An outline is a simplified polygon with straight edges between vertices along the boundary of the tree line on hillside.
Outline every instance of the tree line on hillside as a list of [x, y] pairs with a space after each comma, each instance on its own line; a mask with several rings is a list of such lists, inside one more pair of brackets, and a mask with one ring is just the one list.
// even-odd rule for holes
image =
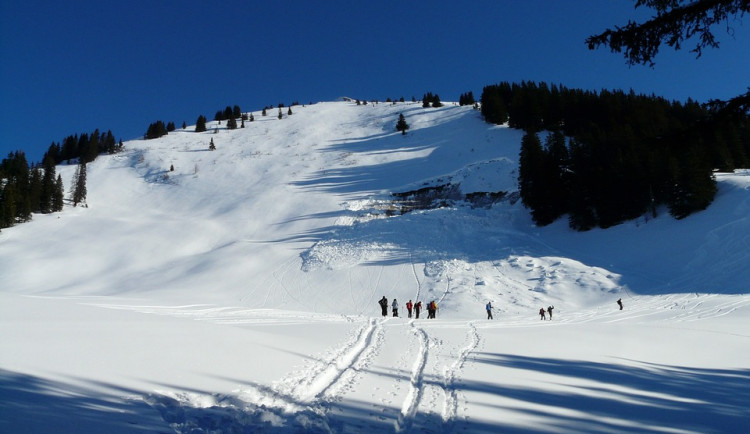
[[[214, 116], [214, 120], [219, 122], [226, 121], [228, 129], [237, 129], [237, 119], [242, 119], [242, 125], [244, 128], [244, 121], [248, 119], [247, 115], [243, 114], [239, 105], [235, 105], [232, 107], [228, 106], [222, 110], [218, 110]], [[166, 124], [161, 119], [149, 125], [143, 139], [156, 139], [176, 130], [176, 125], [172, 122]], [[208, 120], [204, 115], [199, 115], [196, 121], [195, 128], [195, 132], [205, 132], [207, 128], [206, 124]], [[183, 120], [182, 129], [184, 130], [187, 126]]]
[[469, 91], [469, 92], [461, 94], [459, 97], [459, 104], [460, 106], [471, 105], [475, 105], [476, 102], [472, 91]]
[[238, 119], [242, 117], [242, 112], [240, 106], [234, 104], [234, 107], [227, 106], [223, 111], [221, 110], [217, 111], [214, 118], [215, 121], [223, 121], [231, 119]]
[[43, 162], [48, 156], [52, 159], [56, 165], [66, 161], [77, 160], [88, 163], [94, 161], [98, 155], [105, 153], [112, 154], [119, 152], [123, 149], [123, 140], [117, 141], [111, 131], [104, 134], [100, 133], [99, 129], [89, 134], [85, 133], [67, 136], [62, 142], [52, 143], [43, 157]]
[[[245, 121], [253, 122], [255, 119], [253, 113], [243, 113], [239, 105], [228, 106], [224, 109], [216, 112], [213, 120], [219, 123], [226, 122], [226, 128], [232, 130], [238, 128], [244, 128]], [[171, 122], [167, 124], [160, 120], [149, 125], [146, 134], [144, 134], [144, 139], [153, 139], [161, 137], [175, 130], [175, 125]], [[206, 132], [208, 119], [203, 115], [199, 115], [196, 121], [194, 132]], [[281, 109], [287, 106], [283, 103], [279, 103], [277, 106], [279, 110], [278, 117], [280, 119], [284, 118]], [[296, 100], [288, 107], [287, 116], [292, 116], [292, 106], [300, 105]], [[262, 116], [266, 116], [269, 109], [273, 108], [273, 106], [265, 106], [262, 111]], [[186, 123], [183, 122], [182, 129], [186, 129]], [[240, 124], [236, 123], [239, 118]]]
[[[244, 128], [245, 121], [253, 122], [255, 119], [253, 113], [243, 113], [239, 105], [228, 106], [224, 109], [216, 112], [213, 120], [219, 123], [226, 122], [226, 128], [232, 130], [238, 128]], [[149, 125], [143, 139], [153, 139], [161, 137], [176, 129], [173, 122], [166, 124], [163, 121], [159, 120]], [[194, 132], [206, 132], [208, 119], [203, 115], [199, 115], [196, 121]], [[279, 110], [278, 117], [281, 120], [283, 116], [281, 109], [287, 106], [283, 103], [279, 103], [277, 106]], [[296, 100], [288, 107], [287, 116], [292, 116], [292, 106], [300, 105]], [[266, 116], [269, 109], [273, 108], [273, 106], [265, 106], [262, 111], [262, 116]], [[186, 123], [183, 121], [182, 129], [186, 129]], [[236, 123], [239, 118], [240, 124]]]
[[[149, 125], [145, 134], [144, 135], [144, 139], [150, 140], [151, 139], [155, 139], [166, 135], [170, 132], [175, 131], [176, 127], [173, 121], [166, 124], [163, 121], [159, 120]], [[183, 124], [183, 130], [185, 127], [184, 122]]]
[[6, 228], [16, 224], [30, 221], [33, 213], [46, 214], [63, 210], [65, 190], [61, 176], [56, 173], [56, 166], [63, 162], [77, 161], [78, 166], [72, 182], [71, 201], [76, 205], [86, 201], [86, 164], [95, 160], [97, 156], [103, 153], [113, 154], [123, 149], [122, 141], [117, 141], [111, 131], [101, 134], [97, 128], [93, 133], [68, 136], [61, 142], [51, 144], [39, 164], [30, 164], [22, 151], [12, 152], [0, 162], [0, 228]]
[[[588, 91], [532, 82], [504, 83], [484, 87], [481, 99], [485, 121], [525, 130], [519, 160], [519, 186], [522, 200], [538, 225], [545, 225], [568, 213], [571, 228], [579, 230], [611, 226], [648, 213], [655, 214], [659, 205], [666, 205], [671, 215], [679, 219], [706, 208], [712, 201], [717, 191], [713, 170], [729, 171], [750, 165], [750, 118], [747, 113], [719, 111], [690, 100], [684, 103], [622, 91]], [[545, 132], [544, 144], [539, 136]]]
[[422, 99], [423, 107], [427, 108], [431, 107], [436, 108], [442, 107], [442, 103], [438, 94], [433, 94], [432, 92], [428, 92], [424, 94]]
[[42, 164], [30, 167], [23, 152], [17, 151], [9, 154], [0, 164], [0, 224], [0, 228], [6, 228], [30, 220], [32, 213], [49, 213], [61, 211], [63, 207], [64, 188], [61, 176], [56, 173], [54, 160], [49, 156], [45, 157]]

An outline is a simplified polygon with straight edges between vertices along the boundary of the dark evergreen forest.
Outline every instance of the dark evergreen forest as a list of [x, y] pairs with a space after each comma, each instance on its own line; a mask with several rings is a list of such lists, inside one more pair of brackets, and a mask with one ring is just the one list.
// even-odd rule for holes
[[586, 230], [596, 227], [606, 228], [647, 214], [656, 215], [659, 206], [666, 206], [672, 216], [679, 219], [706, 208], [713, 200], [717, 190], [714, 172], [750, 166], [750, 119], [747, 112], [709, 104], [703, 105], [691, 100], [683, 103], [624, 91], [587, 91], [542, 83], [524, 82], [517, 84], [502, 83], [485, 87], [481, 96], [482, 114], [487, 122], [508, 125], [525, 131], [519, 159], [519, 186], [522, 200], [538, 225], [546, 225], [567, 214], [571, 229]]
[[[64, 201], [64, 188], [61, 176], [56, 173], [56, 164], [74, 161], [83, 166], [92, 161], [100, 154], [107, 153], [113, 154], [121, 150], [123, 146], [122, 141], [117, 142], [110, 130], [105, 134], [101, 134], [97, 128], [92, 134], [70, 135], [60, 143], [52, 143], [39, 164], [29, 164], [24, 153], [20, 151], [12, 152], [0, 162], [0, 229], [31, 220], [32, 213], [50, 213], [62, 210]], [[77, 186], [76, 191], [80, 191], [85, 186]], [[80, 179], [73, 182], [81, 183]]]

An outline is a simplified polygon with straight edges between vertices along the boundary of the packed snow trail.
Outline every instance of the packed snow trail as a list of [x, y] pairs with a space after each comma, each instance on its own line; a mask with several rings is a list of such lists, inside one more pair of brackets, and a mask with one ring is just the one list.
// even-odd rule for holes
[[380, 342], [377, 338], [382, 327], [383, 320], [371, 319], [368, 325], [361, 329], [353, 342], [349, 342], [330, 355], [326, 361], [322, 370], [308, 372], [310, 382], [301, 390], [296, 390], [291, 394], [298, 398], [301, 403], [309, 403], [325, 397], [329, 399], [341, 392], [347, 383], [353, 380], [349, 378], [345, 378], [345, 374], [355, 375], [354, 371], [364, 368], [372, 353], [377, 351], [377, 346]]
[[468, 343], [461, 351], [453, 363], [445, 371], [444, 378], [445, 390], [446, 396], [442, 413], [443, 421], [447, 423], [454, 421], [457, 416], [458, 408], [458, 394], [456, 382], [457, 377], [465, 362], [470, 353], [475, 350], [479, 344], [480, 339], [479, 334], [473, 322], [469, 322]]
[[424, 371], [427, 359], [428, 347], [429, 344], [426, 332], [421, 328], [417, 327], [415, 322], [411, 321], [412, 332], [418, 343], [412, 346], [419, 348], [411, 373], [410, 382], [410, 389], [402, 406], [401, 413], [398, 418], [396, 425], [396, 432], [408, 432], [410, 429], [422, 398], [424, 384]]

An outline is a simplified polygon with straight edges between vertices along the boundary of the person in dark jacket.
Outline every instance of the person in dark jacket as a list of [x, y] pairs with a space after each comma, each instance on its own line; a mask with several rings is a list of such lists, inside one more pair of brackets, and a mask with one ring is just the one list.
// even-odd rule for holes
[[417, 302], [414, 307], [416, 319], [419, 319], [420, 312], [422, 307], [422, 305], [421, 301], [417, 301]]
[[619, 305], [619, 310], [623, 310], [623, 304], [621, 298], [617, 300], [617, 304]]
[[387, 314], [388, 303], [387, 299], [384, 295], [383, 298], [379, 300], [378, 304], [381, 306], [382, 316], [386, 318]]
[[486, 303], [487, 319], [493, 319], [492, 312], [492, 307], [491, 302], [488, 301], [487, 305]]
[[553, 319], [552, 318], [552, 312], [554, 308], [554, 306], [550, 306], [547, 308], [547, 312], [549, 316], [549, 320]]
[[540, 313], [540, 318], [541, 320], [545, 320], [546, 318], [546, 312], [544, 308], [540, 308], [539, 315]]

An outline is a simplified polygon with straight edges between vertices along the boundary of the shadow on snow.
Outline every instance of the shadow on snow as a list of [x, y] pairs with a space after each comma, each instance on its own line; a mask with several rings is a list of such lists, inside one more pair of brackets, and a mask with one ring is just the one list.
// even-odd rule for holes
[[[473, 406], [487, 406], [507, 417], [492, 421], [461, 417], [445, 422], [438, 413], [416, 413], [408, 423], [409, 431], [433, 433], [450, 432], [488, 433], [493, 432], [741, 432], [750, 421], [746, 406], [750, 398], [750, 369], [710, 369], [664, 365], [627, 360], [621, 364], [479, 352], [468, 355], [467, 364], [490, 364], [498, 368], [550, 375], [557, 377], [544, 383], [550, 387], [522, 387], [504, 383], [502, 375], [495, 381], [457, 380], [446, 385], [445, 379], [428, 375], [419, 382], [421, 388], [434, 386], [463, 395], [477, 393], [494, 396], [479, 400], [473, 398]], [[104, 383], [89, 382], [90, 387], [75, 386], [0, 369], [0, 427], [2, 431], [77, 433], [94, 432], [123, 433], [152, 432], [201, 433], [398, 432], [399, 408], [338, 397], [332, 401], [296, 402], [292, 397], [282, 396], [270, 387], [242, 380], [231, 380], [271, 404], [253, 404], [242, 399], [242, 395], [219, 395], [172, 385], [158, 385], [176, 391], [175, 396], [211, 396], [210, 404], [199, 406], [190, 401], [157, 394], [144, 395], [140, 392]], [[408, 383], [411, 373], [382, 367], [371, 367], [362, 371]], [[519, 420], [529, 421], [528, 425], [518, 426]]]

